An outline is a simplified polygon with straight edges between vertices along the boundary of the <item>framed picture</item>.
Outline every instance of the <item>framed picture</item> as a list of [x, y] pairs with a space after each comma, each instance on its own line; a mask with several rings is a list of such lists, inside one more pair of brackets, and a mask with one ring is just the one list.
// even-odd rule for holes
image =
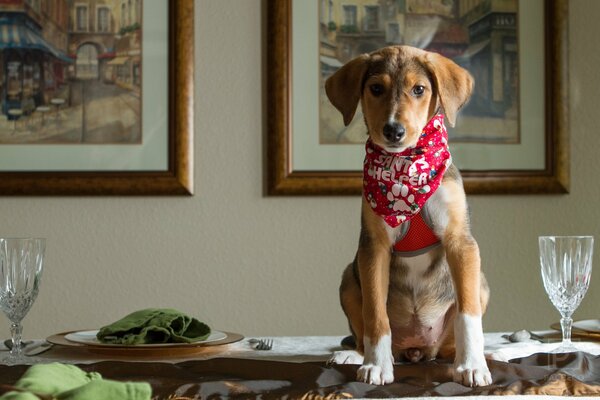
[[147, 0], [79, 0], [75, 1], [15, 0], [0, 0], [0, 195], [193, 195], [194, 0], [151, 1]]
[[455, 129], [448, 129], [453, 162], [461, 169], [467, 194], [567, 193], [569, 188], [567, 0], [510, 0], [499, 2], [484, 0], [311, 0], [268, 0], [267, 5], [268, 31], [267, 55], [268, 151], [267, 190], [270, 195], [326, 195], [359, 194], [362, 188], [362, 166], [366, 133], [360, 109], [350, 125], [344, 126], [341, 115], [330, 104], [324, 93], [323, 82], [346, 62], [359, 55], [389, 45], [406, 44], [442, 54], [468, 70], [475, 77], [475, 88], [470, 102], [460, 111]]

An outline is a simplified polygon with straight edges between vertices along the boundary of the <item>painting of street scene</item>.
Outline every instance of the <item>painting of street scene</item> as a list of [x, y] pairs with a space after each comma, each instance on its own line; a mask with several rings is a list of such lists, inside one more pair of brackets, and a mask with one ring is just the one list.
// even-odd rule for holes
[[454, 142], [474, 142], [498, 144], [520, 143], [518, 87], [519, 83], [517, 34], [518, 0], [319, 0], [320, 41], [319, 46], [320, 68], [320, 144], [363, 143], [366, 137], [362, 114], [359, 108], [353, 122], [345, 128], [339, 113], [329, 102], [324, 92], [323, 82], [345, 63], [359, 55], [390, 45], [409, 45], [444, 55], [469, 71], [475, 79], [475, 88], [469, 103], [462, 109], [456, 128], [448, 128], [450, 139]]
[[138, 144], [142, 142], [141, 119], [141, 84], [142, 80], [141, 57], [142, 0], [0, 0], [0, 144]]

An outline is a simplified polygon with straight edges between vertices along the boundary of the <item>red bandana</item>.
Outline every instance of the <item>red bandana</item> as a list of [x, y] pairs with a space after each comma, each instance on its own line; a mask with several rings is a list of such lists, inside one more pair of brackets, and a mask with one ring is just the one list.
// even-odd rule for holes
[[383, 218], [389, 226], [396, 227], [406, 221], [419, 212], [429, 197], [436, 191], [440, 184], [447, 167], [451, 164], [451, 156], [448, 148], [447, 135], [443, 115], [435, 115], [426, 125], [414, 148], [410, 148], [400, 152], [388, 152], [367, 139], [363, 175], [363, 195], [373, 208], [374, 212]]

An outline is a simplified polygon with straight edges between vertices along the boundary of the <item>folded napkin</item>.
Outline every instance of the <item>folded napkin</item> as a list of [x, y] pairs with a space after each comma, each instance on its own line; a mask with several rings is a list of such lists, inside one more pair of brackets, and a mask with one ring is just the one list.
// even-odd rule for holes
[[32, 365], [15, 385], [15, 387], [24, 391], [12, 391], [0, 396], [0, 400], [40, 400], [36, 394], [50, 395], [58, 400], [99, 400], [103, 399], [120, 400], [150, 400], [152, 391], [150, 384], [143, 382], [120, 382], [102, 379], [101, 375], [95, 372], [86, 372], [72, 365], [56, 363]]
[[206, 339], [210, 334], [211, 330], [206, 324], [179, 311], [172, 309], [165, 309], [149, 308], [132, 313], [117, 321], [100, 329], [97, 335], [98, 340], [104, 343], [122, 344], [129, 345], [157, 343], [188, 343]]

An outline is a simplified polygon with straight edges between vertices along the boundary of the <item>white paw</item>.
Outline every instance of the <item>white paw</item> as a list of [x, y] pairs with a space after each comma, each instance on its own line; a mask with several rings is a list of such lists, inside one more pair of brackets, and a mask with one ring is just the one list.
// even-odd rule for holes
[[391, 349], [391, 335], [387, 334], [380, 337], [376, 344], [372, 345], [372, 341], [367, 337], [364, 338], [365, 352], [364, 363], [359, 369], [357, 375], [357, 380], [370, 384], [378, 385], [382, 385], [394, 382], [393, 356]]
[[357, 374], [357, 380], [370, 384], [377, 385], [382, 385], [391, 383], [394, 381], [393, 364], [391, 363], [387, 363], [382, 366], [375, 365], [371, 364], [366, 364], [360, 367]]
[[339, 351], [334, 352], [328, 362], [329, 365], [334, 364], [354, 364], [359, 365], [363, 364], [364, 357], [356, 351], [352, 350], [345, 350]]
[[470, 387], [491, 385], [492, 381], [491, 376], [484, 355], [484, 341], [481, 323], [481, 315], [473, 316], [462, 313], [459, 313], [456, 318], [454, 327], [456, 344], [456, 356], [454, 364], [453, 377], [454, 381]]
[[482, 354], [480, 357], [473, 358], [459, 363], [455, 363], [453, 374], [453, 380], [456, 382], [469, 387], [482, 386], [486, 386], [491, 384], [492, 380], [490, 372]]

